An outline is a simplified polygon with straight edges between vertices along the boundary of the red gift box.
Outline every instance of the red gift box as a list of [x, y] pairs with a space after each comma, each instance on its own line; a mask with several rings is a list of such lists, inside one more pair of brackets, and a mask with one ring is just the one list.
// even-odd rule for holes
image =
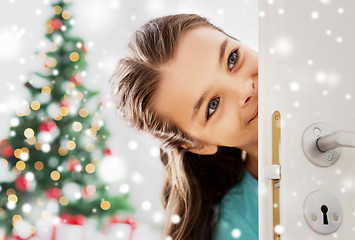
[[[81, 215], [72, 216], [68, 214], [64, 214], [60, 216], [60, 221], [56, 224], [53, 227], [52, 235], [51, 240], [55, 240], [80, 239], [85, 240], [85, 231], [84, 227], [85, 221], [85, 216]], [[79, 235], [80, 237], [77, 236]], [[67, 237], [70, 236], [69, 238]]]
[[128, 236], [129, 234], [129, 240], [132, 240], [134, 230], [136, 229], [137, 225], [136, 221], [132, 218], [131, 217], [124, 220], [116, 216], [112, 216], [105, 228], [103, 232], [106, 234], [108, 234], [116, 229], [117, 230], [122, 231], [122, 233], [129, 231]]
[[[36, 240], [39, 238], [36, 238], [36, 234], [33, 234], [31, 235], [27, 238], [21, 238], [20, 236], [16, 235], [11, 235], [10, 237], [4, 236], [4, 240], [31, 240], [36, 239]], [[1, 240], [1, 236], [0, 235], [0, 240]]]

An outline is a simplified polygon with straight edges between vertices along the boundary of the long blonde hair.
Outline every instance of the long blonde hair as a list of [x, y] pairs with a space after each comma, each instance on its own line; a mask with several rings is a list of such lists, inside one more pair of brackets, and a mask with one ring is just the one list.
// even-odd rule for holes
[[[226, 192], [242, 178], [243, 168], [240, 149], [220, 146], [216, 154], [212, 155], [199, 155], [188, 151], [193, 148], [201, 148], [200, 142], [179, 128], [172, 122], [158, 115], [153, 107], [153, 100], [161, 79], [161, 67], [173, 58], [179, 41], [187, 31], [198, 27], [211, 27], [229, 36], [221, 29], [213, 25], [205, 18], [195, 14], [176, 14], [153, 19], [148, 22], [135, 32], [129, 42], [127, 55], [118, 62], [116, 70], [110, 79], [113, 94], [118, 112], [122, 118], [126, 120], [130, 126], [140, 131], [148, 132], [162, 141], [160, 149], [160, 157], [166, 173], [162, 191], [162, 204], [166, 211], [168, 219], [165, 226], [165, 236], [169, 236], [173, 239], [212, 239], [217, 220], [214, 218], [215, 208], [221, 201]], [[171, 216], [177, 215], [181, 218], [178, 223], [171, 221]], [[181, 147], [182, 144], [189, 147], [185, 148]]]

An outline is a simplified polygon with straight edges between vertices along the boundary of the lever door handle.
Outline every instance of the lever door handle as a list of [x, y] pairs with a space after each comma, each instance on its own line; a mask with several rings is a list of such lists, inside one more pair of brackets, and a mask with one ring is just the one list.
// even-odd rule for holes
[[316, 144], [318, 148], [321, 152], [325, 152], [335, 148], [342, 147], [355, 147], [355, 132], [345, 131], [340, 130], [325, 136], [319, 137], [316, 142]]
[[355, 147], [355, 132], [339, 130], [340, 131], [336, 131], [328, 124], [319, 122], [311, 125], [304, 131], [302, 138], [302, 147], [305, 154], [309, 161], [318, 166], [323, 167], [328, 167], [336, 163], [341, 156], [342, 148], [340, 147]]

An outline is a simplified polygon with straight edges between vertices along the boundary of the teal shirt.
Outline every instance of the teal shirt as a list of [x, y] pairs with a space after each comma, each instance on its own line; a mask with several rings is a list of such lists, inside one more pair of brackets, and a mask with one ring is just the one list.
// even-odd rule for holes
[[233, 240], [237, 239], [244, 240], [258, 240], [258, 181], [246, 170], [243, 179], [232, 188], [227, 193], [222, 199], [220, 213], [220, 219], [217, 224], [214, 240]]

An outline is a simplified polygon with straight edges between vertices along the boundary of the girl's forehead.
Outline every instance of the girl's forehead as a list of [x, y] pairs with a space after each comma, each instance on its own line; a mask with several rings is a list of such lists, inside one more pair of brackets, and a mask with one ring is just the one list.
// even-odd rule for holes
[[[213, 28], [209, 27], [201, 27], [190, 30], [183, 35], [176, 47], [173, 58], [162, 67], [163, 76], [166, 72], [164, 70], [168, 69], [185, 67], [189, 68], [199, 62], [203, 62], [206, 64], [208, 61], [212, 63], [211, 60], [216, 60], [210, 58], [216, 56], [218, 61], [220, 45], [223, 41], [228, 38], [225, 34]], [[210, 59], [206, 59], [207, 56]]]
[[[215, 58], [216, 55], [218, 61], [221, 54], [221, 45], [227, 40], [226, 46], [230, 46], [233, 41], [234, 47], [239, 46], [244, 46], [241, 42], [214, 28], [210, 27], [200, 27], [187, 31], [179, 41], [175, 50], [173, 58], [165, 65], [176, 65], [180, 63], [185, 63], [189, 61], [195, 61], [197, 60], [202, 61], [204, 57], [211, 57]], [[215, 61], [217, 59], [211, 59]]]
[[177, 47], [177, 49], [185, 47], [197, 47], [203, 45], [214, 44], [222, 39], [226, 39], [226, 35], [216, 29], [209, 27], [200, 27], [188, 31], [186, 32], [180, 41]]

